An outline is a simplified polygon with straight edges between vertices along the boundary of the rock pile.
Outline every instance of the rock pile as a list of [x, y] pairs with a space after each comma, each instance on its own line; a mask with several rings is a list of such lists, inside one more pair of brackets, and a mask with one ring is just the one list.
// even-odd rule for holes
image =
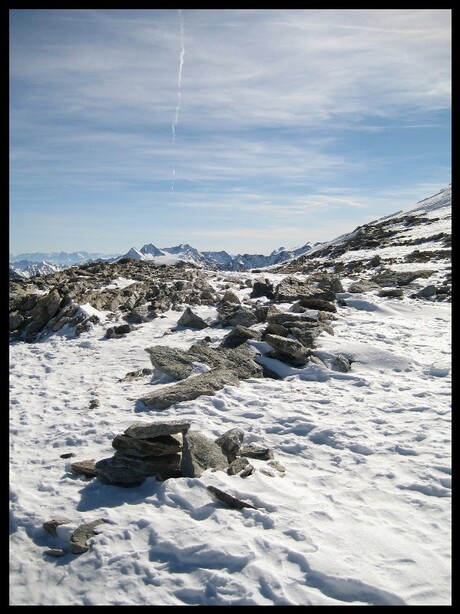
[[[147, 477], [153, 476], [160, 481], [172, 478], [185, 477], [200, 477], [207, 469], [227, 471], [230, 476], [239, 473], [244, 478], [255, 471], [248, 459], [269, 460], [275, 458], [272, 449], [254, 444], [243, 445], [244, 433], [240, 428], [229, 429], [214, 441], [201, 433], [190, 430], [190, 422], [177, 421], [160, 421], [145, 423], [135, 423], [114, 438], [112, 445], [116, 451], [112, 457], [97, 461], [89, 460], [72, 463], [71, 467], [73, 472], [88, 477], [98, 477], [105, 483], [120, 486], [129, 487], [141, 485]], [[279, 472], [283, 475], [283, 467]]]

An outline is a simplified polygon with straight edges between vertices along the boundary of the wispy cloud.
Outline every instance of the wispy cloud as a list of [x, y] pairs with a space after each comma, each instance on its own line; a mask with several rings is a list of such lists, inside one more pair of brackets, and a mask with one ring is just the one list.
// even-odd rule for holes
[[[415, 193], [428, 173], [432, 184], [450, 177], [451, 10], [443, 9], [81, 9], [33, 10], [11, 10], [10, 97], [12, 207], [19, 222], [26, 223], [28, 212], [39, 204], [57, 214], [63, 200], [75, 207], [90, 201], [95, 216], [126, 203], [134, 213], [126, 232], [138, 233], [134, 211], [149, 208], [161, 221], [164, 208], [186, 211], [242, 212], [271, 216], [281, 221], [283, 216], [346, 211], [365, 212], [373, 205], [384, 207], [384, 198], [368, 199], [373, 191], [382, 194], [389, 185], [402, 192]], [[215, 225], [228, 224], [228, 219], [213, 216]], [[335, 233], [328, 220], [325, 227]]]

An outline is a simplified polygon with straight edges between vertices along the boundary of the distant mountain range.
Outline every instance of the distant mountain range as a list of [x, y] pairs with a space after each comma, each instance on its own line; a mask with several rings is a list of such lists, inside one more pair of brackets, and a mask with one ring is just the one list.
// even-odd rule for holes
[[24, 253], [14, 257], [10, 255], [10, 278], [27, 278], [37, 274], [45, 275], [75, 265], [98, 260], [113, 262], [126, 258], [151, 262], [157, 264], [172, 264], [180, 260], [202, 267], [220, 270], [239, 271], [276, 265], [304, 254], [311, 249], [312, 245], [308, 243], [301, 247], [290, 250], [282, 247], [267, 256], [260, 254], [245, 254], [231, 255], [224, 251], [209, 251], [201, 252], [188, 244], [181, 244], [172, 247], [158, 248], [150, 242], [139, 249], [133, 247], [126, 253], [122, 255], [106, 255], [98, 253], [79, 252], [37, 253]]
[[[28, 278], [37, 274], [47, 275], [71, 266], [99, 260], [110, 262], [114, 262], [127, 258], [159, 264], [173, 264], [179, 261], [184, 261], [200, 267], [217, 270], [240, 271], [265, 268], [291, 262], [301, 257], [313, 256], [321, 250], [327, 250], [352, 238], [364, 227], [359, 227], [353, 231], [328, 242], [315, 244], [307, 243], [301, 247], [293, 249], [279, 248], [269, 255], [255, 254], [230, 255], [225, 251], [199, 251], [188, 244], [181, 244], [171, 247], [159, 248], [150, 242], [139, 249], [133, 247], [124, 255], [81, 252], [23, 253], [16, 256], [10, 256], [9, 278]], [[452, 189], [451, 184], [436, 194], [421, 201], [404, 212], [399, 211], [374, 221], [370, 225], [380, 223], [410, 212], [427, 211], [449, 205], [452, 198]]]

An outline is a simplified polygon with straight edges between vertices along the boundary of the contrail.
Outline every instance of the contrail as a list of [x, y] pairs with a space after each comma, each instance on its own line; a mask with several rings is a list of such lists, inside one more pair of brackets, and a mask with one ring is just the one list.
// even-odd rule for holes
[[[182, 13], [181, 9], [178, 9], [179, 20], [180, 22], [180, 26], [181, 48], [179, 65], [177, 86], [178, 90], [177, 103], [174, 120], [172, 123], [172, 140], [174, 146], [176, 137], [176, 130], [179, 118], [180, 105], [181, 101], [181, 89], [182, 73], [184, 62], [185, 55], [184, 34], [184, 27]], [[175, 172], [175, 164], [174, 162], [172, 183], [171, 192], [175, 191], [174, 190]]]

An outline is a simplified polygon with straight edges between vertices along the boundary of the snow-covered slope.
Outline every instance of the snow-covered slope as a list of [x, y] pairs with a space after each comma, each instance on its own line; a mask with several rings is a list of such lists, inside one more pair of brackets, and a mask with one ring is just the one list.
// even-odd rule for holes
[[[94, 291], [94, 302], [105, 292], [117, 293], [135, 306], [142, 282], [151, 284], [152, 293], [169, 280], [177, 299], [193, 282], [203, 293], [191, 308], [208, 326], [199, 330], [177, 325], [186, 305], [180, 305], [133, 326], [126, 335], [108, 336], [107, 331], [125, 323], [126, 310], [81, 306], [93, 319], [77, 334], [64, 327], [30, 344], [12, 338], [10, 349], [10, 520], [9, 605], [196, 605], [201, 606], [318, 605], [452, 605], [451, 582], [452, 511], [451, 504], [451, 325], [449, 237], [452, 232], [448, 200], [441, 206], [426, 205], [368, 225], [295, 261], [276, 270], [229, 272], [183, 266], [156, 269], [140, 261], [125, 266], [137, 275], [121, 275], [123, 264]], [[194, 343], [215, 349], [233, 328], [219, 324], [217, 310], [229, 289], [246, 309], [261, 314], [265, 309], [328, 324], [317, 338], [309, 362], [296, 367], [271, 355], [268, 341], [255, 338], [247, 343], [258, 365], [263, 364], [273, 377], [254, 377], [224, 386], [216, 392], [154, 411], [137, 400], [153, 392], [166, 395], [176, 383], [153, 367], [145, 348], [155, 346], [178, 349], [183, 357]], [[161, 482], [150, 476], [139, 486], [124, 488], [72, 472], [72, 462], [110, 458], [114, 454], [113, 439], [135, 423], [189, 422], [192, 430], [214, 440], [233, 427], [243, 430], [245, 443], [272, 450], [272, 460], [250, 459], [256, 471], [246, 477], [208, 468], [198, 477], [174, 477]], [[291, 280], [335, 283], [335, 312], [301, 307], [296, 300], [277, 301], [253, 292], [255, 282], [275, 287]], [[71, 537], [79, 526], [103, 520], [93, 531], [86, 525], [88, 550], [77, 555], [70, 552]], [[231, 508], [211, 497], [208, 487], [218, 488], [253, 507]], [[91, 283], [91, 266], [74, 271], [79, 288]], [[33, 280], [15, 282], [28, 305]], [[196, 378], [210, 367], [198, 361], [190, 378]], [[249, 325], [253, 334], [266, 330], [266, 321]], [[42, 525], [58, 519], [54, 537]], [[206, 304], [200, 300], [215, 293], [216, 299]], [[406, 273], [423, 272], [411, 280]], [[107, 293], [107, 305], [116, 297]]]

